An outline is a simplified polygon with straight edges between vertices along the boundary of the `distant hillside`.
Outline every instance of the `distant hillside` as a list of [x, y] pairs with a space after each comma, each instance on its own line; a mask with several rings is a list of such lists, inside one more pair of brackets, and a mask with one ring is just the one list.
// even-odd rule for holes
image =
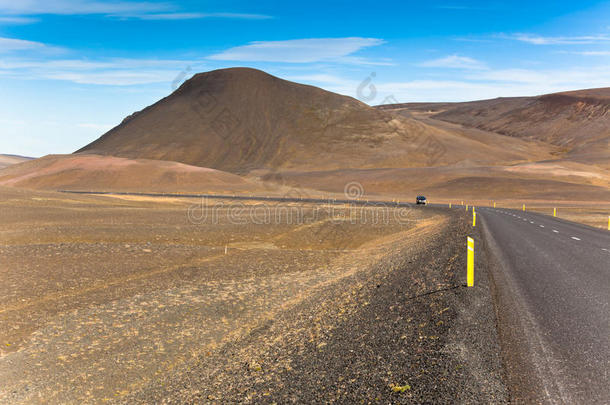
[[237, 192], [254, 191], [259, 188], [255, 183], [240, 176], [212, 169], [198, 167], [172, 162], [149, 160], [134, 160], [114, 157], [82, 154], [83, 155], [53, 155], [11, 166], [0, 171], [0, 186], [53, 190], [116, 191], [198, 192]]
[[0, 154], [0, 169], [10, 166], [14, 164], [20, 163], [25, 161], [32, 160], [33, 158], [16, 155], [4, 154]]
[[[300, 186], [330, 192], [341, 192], [347, 180], [359, 182], [368, 195], [390, 195], [410, 202], [420, 193], [434, 200], [439, 199], [513, 199], [570, 200], [586, 199], [588, 201], [610, 201], [610, 175], [583, 163], [571, 162], [563, 163], [549, 162], [547, 163], [531, 163], [509, 166], [467, 167], [432, 167], [412, 168], [341, 170], [307, 172], [291, 171], [281, 173], [281, 183], [290, 186]], [[274, 181], [274, 175], [268, 175], [263, 180]]]
[[566, 153], [567, 158], [584, 162], [606, 164], [610, 163], [610, 88], [600, 88], [551, 94], [534, 97], [501, 98], [463, 103], [418, 103], [389, 105], [378, 107], [383, 111], [428, 112], [432, 118], [519, 138], [542, 141], [561, 147]]
[[232, 68], [197, 74], [172, 94], [149, 107], [128, 117], [119, 125], [79, 152], [135, 158], [167, 160], [243, 174], [253, 170], [369, 168], [390, 167], [416, 167], [462, 163], [495, 164], [549, 157], [545, 151], [537, 150], [520, 141], [482, 142], [460, 136], [393, 113], [370, 107], [354, 99], [309, 86], [286, 81], [257, 70], [245, 68]]

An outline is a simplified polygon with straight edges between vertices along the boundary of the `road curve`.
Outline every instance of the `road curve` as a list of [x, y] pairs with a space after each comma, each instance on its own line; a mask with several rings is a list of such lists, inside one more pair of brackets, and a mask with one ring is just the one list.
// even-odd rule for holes
[[610, 404], [609, 370], [610, 363], [610, 232], [539, 214], [505, 209], [479, 208], [477, 212], [487, 244], [496, 262], [492, 272], [496, 289], [496, 302], [505, 361], [515, 402], [539, 402], [555, 404]]

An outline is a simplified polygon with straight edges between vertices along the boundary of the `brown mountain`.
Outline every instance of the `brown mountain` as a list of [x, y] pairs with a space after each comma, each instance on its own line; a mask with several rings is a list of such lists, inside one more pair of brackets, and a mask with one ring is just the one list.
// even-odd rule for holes
[[244, 174], [255, 169], [273, 170], [402, 167], [415, 167], [463, 163], [474, 164], [493, 164], [528, 161], [550, 157], [548, 148], [539, 148], [519, 140], [499, 136], [483, 139], [459, 134], [390, 112], [370, 107], [360, 101], [314, 87], [286, 81], [257, 70], [245, 68], [231, 68], [197, 74], [172, 94], [149, 107], [128, 117], [119, 125], [91, 144], [76, 152], [135, 158], [167, 160]]
[[583, 162], [600, 164], [608, 168], [610, 160], [610, 87], [550, 94], [534, 97], [501, 98], [463, 103], [412, 103], [382, 106], [382, 110], [389, 110], [420, 113], [426, 112], [429, 118], [454, 123], [523, 139], [538, 140], [560, 147], [567, 159]]

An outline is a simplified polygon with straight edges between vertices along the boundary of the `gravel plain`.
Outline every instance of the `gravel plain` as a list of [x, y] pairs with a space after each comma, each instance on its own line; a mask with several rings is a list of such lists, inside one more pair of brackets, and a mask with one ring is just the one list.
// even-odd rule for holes
[[[230, 207], [221, 208], [218, 222], [192, 223], [186, 213], [198, 201], [174, 199], [136, 199], [68, 195], [3, 189], [0, 197], [2, 228], [0, 235], [1, 276], [3, 281], [0, 293], [0, 403], [130, 403], [335, 402], [462, 403], [507, 401], [495, 334], [495, 319], [484, 272], [474, 289], [463, 288], [464, 239], [469, 230], [467, 216], [426, 207], [403, 211], [402, 221], [379, 223], [356, 221], [341, 211], [325, 211], [312, 204], [300, 204], [308, 221], [272, 221], [260, 223], [226, 220]], [[268, 204], [270, 212], [280, 211], [280, 204]], [[239, 214], [251, 219], [251, 210]]]

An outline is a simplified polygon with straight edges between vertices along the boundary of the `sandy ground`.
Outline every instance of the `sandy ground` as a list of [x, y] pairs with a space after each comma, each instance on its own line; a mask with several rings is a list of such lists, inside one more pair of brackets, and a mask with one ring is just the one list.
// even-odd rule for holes
[[394, 220], [379, 224], [354, 222], [338, 211], [315, 211], [313, 206], [298, 206], [303, 220], [289, 219], [283, 207], [267, 206], [268, 213], [281, 215], [265, 219], [265, 209], [258, 207], [259, 213], [233, 206], [213, 204], [214, 213], [201, 222], [201, 215], [189, 221], [188, 213], [200, 210], [199, 201], [130, 200], [105, 197], [93, 197], [3, 189], [0, 197], [2, 229], [0, 233], [1, 278], [0, 295], [0, 381], [0, 403], [58, 402], [77, 403], [116, 399], [150, 382], [153, 378], [248, 332], [293, 303], [305, 298], [312, 288], [342, 277], [380, 257], [373, 250], [398, 238], [405, 232], [437, 222], [422, 210], [405, 212], [401, 222]]

